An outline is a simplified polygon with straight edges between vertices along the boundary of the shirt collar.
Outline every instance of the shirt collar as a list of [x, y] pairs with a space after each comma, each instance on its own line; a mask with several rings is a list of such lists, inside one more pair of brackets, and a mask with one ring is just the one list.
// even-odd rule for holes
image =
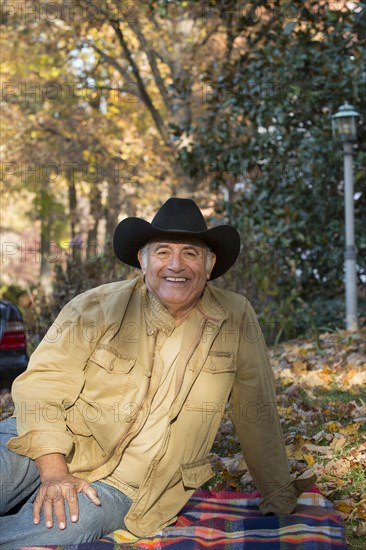
[[[168, 336], [172, 333], [175, 327], [175, 321], [173, 317], [157, 297], [148, 291], [145, 284], [141, 281], [142, 302], [148, 330], [155, 329], [160, 330]], [[215, 324], [220, 324], [228, 317], [228, 313], [216, 299], [209, 285], [206, 285], [205, 289], [201, 297], [195, 306], [204, 317], [209, 321]]]

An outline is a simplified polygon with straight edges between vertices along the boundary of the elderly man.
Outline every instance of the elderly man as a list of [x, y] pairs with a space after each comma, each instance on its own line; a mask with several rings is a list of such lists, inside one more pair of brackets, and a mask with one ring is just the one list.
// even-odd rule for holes
[[254, 313], [246, 298], [206, 283], [226, 272], [236, 260], [240, 246], [238, 232], [228, 225], [208, 229], [198, 206], [190, 199], [171, 198], [160, 209], [151, 224], [139, 218], [127, 218], [118, 225], [114, 237], [114, 248], [119, 259], [131, 266], [141, 267], [143, 276], [131, 280], [103, 285], [77, 296], [61, 312], [32, 357], [27, 371], [16, 380], [13, 387], [16, 420], [3, 421], [2, 470], [3, 474], [0, 536], [3, 549], [29, 545], [80, 543], [96, 539], [116, 529], [125, 527], [138, 536], [152, 535], [172, 522], [195, 489], [213, 476], [209, 455], [228, 399], [232, 418], [249, 470], [262, 494], [261, 509], [264, 514], [289, 514], [294, 510], [298, 496], [314, 479], [291, 480], [279, 421], [276, 410], [272, 376], [263, 339]]

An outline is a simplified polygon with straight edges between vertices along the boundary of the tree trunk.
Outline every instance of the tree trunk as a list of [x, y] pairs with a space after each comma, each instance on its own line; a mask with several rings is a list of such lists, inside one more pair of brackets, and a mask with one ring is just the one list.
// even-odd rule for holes
[[[41, 223], [40, 240], [41, 257], [40, 274], [40, 283], [44, 291], [46, 297], [50, 296], [52, 292], [52, 274], [50, 261], [51, 255], [50, 245], [51, 241], [51, 225], [47, 210], [47, 192], [41, 187], [40, 208], [40, 219]], [[47, 186], [47, 183], [43, 184]]]
[[70, 232], [72, 242], [75, 238], [76, 233], [77, 213], [77, 199], [76, 188], [74, 179], [73, 175], [68, 174], [68, 196], [69, 202], [70, 224]]
[[102, 217], [103, 211], [102, 213], [101, 192], [97, 182], [91, 190], [90, 199], [90, 221], [91, 223], [88, 231], [87, 244], [87, 260], [91, 260], [95, 259], [98, 253], [98, 231], [99, 223]]

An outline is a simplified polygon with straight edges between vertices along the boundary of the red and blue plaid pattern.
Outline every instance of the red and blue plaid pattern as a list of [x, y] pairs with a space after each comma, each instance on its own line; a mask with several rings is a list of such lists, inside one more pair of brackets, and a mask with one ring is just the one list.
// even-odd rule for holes
[[212, 493], [207, 491], [197, 491], [183, 509], [175, 524], [166, 528], [152, 537], [138, 539], [126, 531], [119, 530], [100, 541], [86, 544], [46, 547], [55, 550], [95, 550], [136, 549], [202, 550], [206, 549], [231, 550], [325, 550], [347, 549], [342, 520], [329, 501], [316, 492], [305, 493], [300, 498], [295, 513], [284, 516], [263, 516], [258, 509], [258, 493], [250, 494], [235, 492]]
[[341, 518], [328, 501], [318, 493], [306, 493], [298, 500], [298, 508], [294, 514], [285, 516], [263, 516], [258, 509], [259, 500], [258, 496], [234, 492], [211, 493], [207, 491], [197, 491], [183, 509], [175, 525], [168, 527], [153, 537], [137, 539], [124, 531], [117, 531], [107, 538], [117, 544], [126, 544], [133, 548], [147, 549], [196, 550], [206, 549], [241, 550], [246, 548], [250, 550], [292, 550], [296, 549], [309, 550], [325, 550], [347, 548]]

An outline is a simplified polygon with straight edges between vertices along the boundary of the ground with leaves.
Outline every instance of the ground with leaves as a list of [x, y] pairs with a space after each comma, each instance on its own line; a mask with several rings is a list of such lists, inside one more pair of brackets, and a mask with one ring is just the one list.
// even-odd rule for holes
[[[349, 547], [355, 550], [365, 549], [366, 535], [366, 335], [366, 330], [355, 334], [340, 332], [318, 336], [311, 340], [285, 343], [269, 349], [277, 385], [278, 403], [292, 475], [297, 476], [310, 467], [318, 476], [317, 484], [322, 493], [331, 501], [344, 519]], [[225, 418], [222, 423], [213, 448], [213, 462], [217, 476], [207, 485], [210, 489], [253, 490], [252, 479], [247, 469], [229, 419]], [[0, 406], [1, 420], [12, 414], [12, 401], [9, 393], [4, 391], [0, 395]]]
[[[341, 332], [321, 335], [314, 339], [281, 344], [269, 349], [276, 381], [279, 413], [281, 417], [291, 472], [295, 477], [310, 468], [318, 475], [317, 484], [322, 493], [331, 501], [344, 519], [349, 547], [356, 550], [365, 549], [366, 533], [366, 337], [366, 332], [355, 334]], [[213, 490], [232, 489], [253, 490], [252, 481], [233, 431], [230, 420], [224, 419], [214, 445], [214, 463], [217, 475], [209, 485]]]

